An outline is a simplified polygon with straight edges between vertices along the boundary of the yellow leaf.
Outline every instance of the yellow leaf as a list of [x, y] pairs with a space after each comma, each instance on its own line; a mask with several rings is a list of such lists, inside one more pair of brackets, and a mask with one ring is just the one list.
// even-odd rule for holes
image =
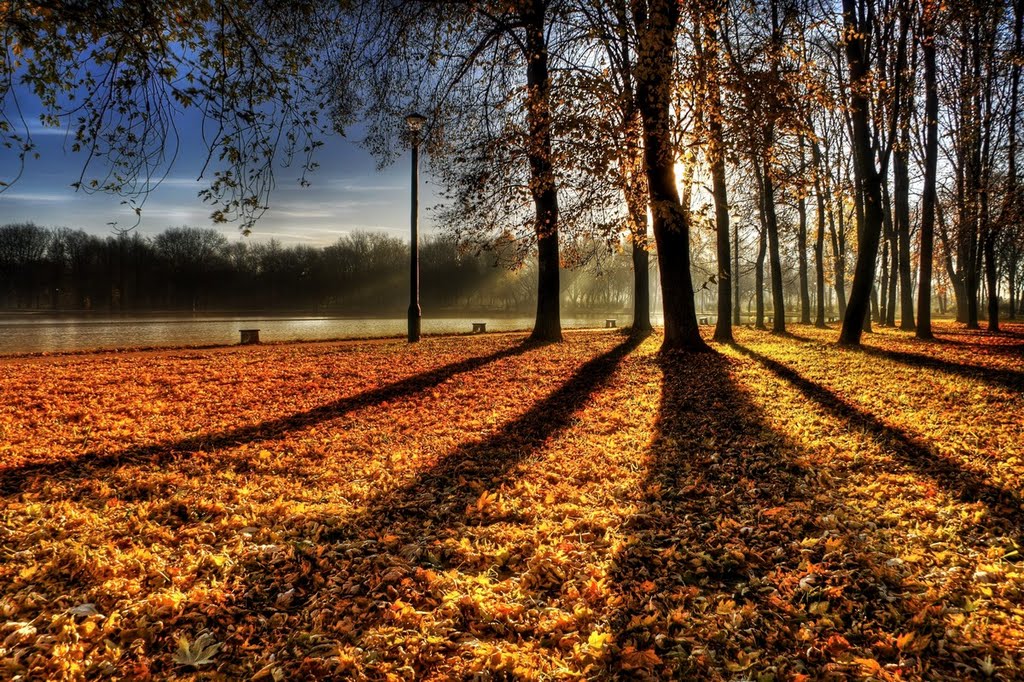
[[591, 648], [599, 651], [603, 649], [612, 638], [612, 634], [595, 631], [590, 634], [588, 639], [588, 643]]

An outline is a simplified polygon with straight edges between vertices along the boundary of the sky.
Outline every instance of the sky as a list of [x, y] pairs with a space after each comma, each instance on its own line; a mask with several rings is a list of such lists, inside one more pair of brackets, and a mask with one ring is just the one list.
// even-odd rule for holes
[[[314, 159], [321, 166], [307, 178], [312, 186], [300, 188], [296, 169], [275, 168], [277, 185], [269, 200], [270, 208], [256, 224], [250, 237], [242, 238], [236, 223], [215, 225], [209, 217], [213, 207], [200, 201], [196, 193], [207, 185], [205, 180], [197, 180], [206, 154], [201, 140], [195, 132], [198, 121], [181, 121], [178, 128], [182, 131], [178, 155], [166, 178], [146, 199], [137, 231], [152, 236], [170, 227], [183, 225], [214, 228], [229, 238], [322, 246], [335, 242], [341, 236], [356, 231], [380, 231], [407, 240], [409, 233], [410, 158], [408, 152], [393, 165], [378, 171], [376, 160], [360, 145], [361, 129], [353, 127], [344, 138], [337, 134], [327, 138]], [[47, 227], [68, 227], [99, 235], [113, 234], [112, 221], [119, 227], [130, 227], [138, 220], [130, 207], [121, 204], [122, 197], [102, 193], [86, 194], [69, 186], [79, 178], [85, 158], [83, 154], [70, 152], [71, 139], [64, 130], [42, 127], [30, 113], [26, 116], [41, 158], [28, 160], [22, 177], [0, 195], [0, 224], [28, 221]], [[434, 230], [428, 208], [438, 201], [423, 161], [421, 165], [420, 228], [425, 234]], [[0, 149], [0, 180], [9, 181], [17, 169], [16, 158], [11, 150]]]

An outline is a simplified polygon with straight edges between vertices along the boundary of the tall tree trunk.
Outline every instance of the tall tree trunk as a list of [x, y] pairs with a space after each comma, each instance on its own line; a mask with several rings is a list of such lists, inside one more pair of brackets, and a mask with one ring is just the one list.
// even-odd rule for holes
[[730, 290], [732, 276], [730, 264], [730, 228], [721, 106], [721, 97], [719, 81], [718, 44], [717, 32], [713, 24], [707, 30], [708, 49], [706, 56], [708, 67], [709, 106], [708, 119], [709, 147], [716, 220], [717, 252], [717, 264], [718, 268], [717, 287], [718, 293], [716, 325], [713, 338], [716, 342], [729, 343], [733, 342]]
[[829, 211], [828, 217], [833, 256], [834, 284], [840, 321], [845, 319], [847, 299], [845, 287], [846, 266], [845, 259], [845, 213], [842, 206], [841, 198], [838, 202], [838, 227], [835, 212]]
[[[1018, 194], [1017, 152], [1019, 145], [1017, 134], [1018, 128], [1019, 99], [1022, 61], [1022, 39], [1024, 39], [1024, 0], [1014, 0], [1013, 58], [1011, 70], [1011, 90], [1008, 137], [1007, 200], [1004, 204], [1004, 214], [1008, 214], [1008, 220], [1003, 220], [1004, 228], [1007, 223], [1019, 221], [1022, 216], [1022, 203]], [[1020, 255], [1019, 244], [1011, 237], [1007, 262], [1008, 278], [1008, 318], [1012, 320], [1016, 318], [1016, 278]], [[1018, 240], [1021, 233], [1018, 226]]]
[[826, 206], [822, 180], [823, 170], [821, 164], [821, 156], [817, 141], [812, 139], [811, 143], [812, 165], [814, 169], [814, 185], [816, 201], [816, 211], [817, 229], [814, 247], [814, 255], [816, 274], [815, 288], [816, 296], [815, 327], [825, 328], [825, 288], [824, 265], [824, 244], [826, 224]]
[[[811, 319], [807, 251], [807, 210], [806, 193], [801, 190], [798, 200], [798, 261], [801, 315], [801, 324], [811, 324]], [[800, 163], [800, 174], [802, 183], [806, 174], [805, 151], [805, 142], [804, 135], [799, 135]]]
[[675, 157], [672, 143], [670, 111], [674, 79], [676, 32], [680, 17], [680, 4], [672, 0], [634, 0], [633, 7], [638, 43], [637, 76], [638, 105], [643, 122], [645, 163], [653, 224], [660, 268], [665, 330], [662, 350], [710, 351], [708, 345], [701, 339], [697, 323], [690, 264], [689, 224], [679, 197], [674, 171]]
[[984, 247], [986, 281], [988, 300], [988, 322], [987, 327], [990, 332], [999, 332], [999, 307], [998, 284], [998, 274], [995, 247], [995, 239], [993, 235], [986, 235]]
[[965, 170], [965, 185], [964, 208], [959, 226], [960, 247], [957, 264], [963, 273], [964, 292], [966, 296], [967, 329], [979, 329], [979, 308], [980, 268], [982, 247], [979, 232], [981, 225], [980, 195], [983, 189], [982, 177], [981, 120], [982, 98], [981, 87], [982, 73], [981, 16], [975, 16], [971, 29], [972, 33], [964, 48], [970, 50], [971, 87], [969, 97], [965, 93], [966, 118], [963, 122], [967, 137], [965, 154], [962, 163]]
[[[994, 83], [995, 78], [993, 62], [996, 58], [994, 45], [987, 49], [983, 59], [985, 63], [985, 77], [982, 95], [983, 115], [983, 137], [981, 153], [982, 169], [979, 194], [982, 246], [985, 265], [985, 274], [988, 309], [988, 331], [999, 332], [998, 266], [995, 249], [1000, 227], [992, 217], [990, 198], [992, 179], [992, 143], [994, 119], [993, 113]], [[994, 42], [996, 38], [993, 30], [992, 35], [988, 35], [990, 29], [986, 29], [986, 46], [990, 39]]]
[[763, 180], [758, 163], [755, 157], [754, 164], [755, 177], [758, 189], [758, 208], [761, 227], [759, 232], [757, 257], [755, 263], [755, 328], [761, 330], [767, 329], [764, 322], [765, 307], [764, 294], [764, 267], [767, 250], [767, 221], [764, 198]]
[[[864, 195], [860, 181], [855, 179], [855, 187], [854, 198], [858, 244], [862, 243], [864, 238], [863, 233], [865, 221]], [[877, 292], [874, 282], [872, 282], [870, 296], [861, 325], [862, 332], [872, 333], [872, 313], [876, 320], [880, 318], [879, 310]], [[851, 131], [853, 125], [851, 120]]]
[[649, 256], [647, 240], [647, 218], [646, 205], [642, 210], [633, 216], [633, 229], [631, 235], [631, 239], [633, 274], [633, 319], [632, 330], [636, 333], [646, 333], [651, 331], [649, 276]]
[[629, 169], [622, 181], [629, 217], [633, 273], [633, 315], [632, 332], [638, 334], [648, 334], [652, 329], [650, 314], [650, 287], [648, 221], [646, 176], [644, 169], [643, 151], [640, 144], [641, 126], [638, 113], [634, 112], [634, 122], [636, 133], [629, 138], [628, 144], [632, 158], [624, 159]]
[[[768, 239], [768, 247], [771, 287], [773, 303], [773, 319], [772, 332], [777, 333], [785, 333], [785, 304], [780, 253], [778, 220], [775, 203], [775, 190], [768, 156], [766, 151], [762, 168], [763, 204], [766, 230]], [[774, 138], [774, 131], [769, 131], [766, 135], [766, 140]]]
[[1016, 274], [1017, 264], [1016, 259], [1011, 259], [1008, 268], [1008, 319], [1012, 320], [1016, 320]]
[[853, 128], [853, 147], [856, 176], [863, 190], [864, 221], [851, 293], [839, 340], [843, 345], [859, 345], [865, 317], [869, 313], [870, 297], [875, 275], [875, 267], [883, 220], [881, 187], [883, 179], [875, 165], [869, 118], [868, 98], [861, 83], [870, 71], [865, 45], [866, 34], [870, 33], [870, 22], [860, 23], [857, 13], [857, 0], [843, 0], [844, 25], [847, 36], [846, 50], [850, 81], [849, 99]]
[[741, 325], [741, 299], [740, 280], [739, 257], [739, 246], [738, 225], [733, 224], [733, 265], [732, 272], [734, 299], [733, 314], [733, 322], [735, 326]]
[[642, 142], [643, 132], [642, 122], [637, 106], [634, 82], [631, 39], [628, 24], [628, 10], [626, 0], [620, 0], [613, 5], [616, 22], [616, 42], [614, 48], [608, 48], [619, 57], [619, 75], [622, 86], [622, 113], [626, 126], [625, 141], [621, 163], [623, 170], [621, 179], [629, 216], [633, 272], [633, 314], [632, 333], [647, 335], [652, 329], [650, 314], [650, 288], [648, 222], [648, 192], [644, 167], [644, 158]]
[[880, 315], [880, 321], [884, 326], [895, 327], [895, 311], [898, 265], [898, 251], [893, 212], [893, 205], [887, 183], [883, 181], [882, 188], [884, 207], [884, 220], [883, 224], [885, 244], [882, 257], [883, 273], [882, 295], [884, 299], [883, 310]]
[[909, 125], [904, 125], [901, 143], [894, 155], [894, 197], [897, 235], [898, 239], [898, 260], [900, 299], [900, 330], [911, 331], [915, 330], [914, 318], [911, 263], [911, 243], [909, 187], [909, 148], [910, 144]]
[[887, 294], [886, 313], [885, 324], [890, 327], [895, 327], [895, 315], [897, 295], [898, 279], [898, 247], [895, 229], [893, 230], [890, 248], [890, 264], [889, 271], [890, 275], [889, 288]]
[[[881, 293], [876, 320], [880, 325], [885, 326], [887, 318], [888, 310], [887, 306], [888, 300], [890, 261], [889, 248], [891, 231], [889, 227], [888, 213], [887, 209], [884, 213], [886, 217], [883, 221], [883, 236], [881, 246], [882, 250], [880, 280], [879, 284], [881, 289]], [[885, 192], [883, 192], [883, 201], [887, 202], [885, 196]]]
[[764, 270], [765, 258], [767, 251], [767, 232], [764, 226], [763, 208], [762, 210], [762, 227], [759, 233], [758, 248], [757, 258], [755, 264], [755, 328], [762, 330], [766, 329], [764, 320], [765, 314], [764, 287]]
[[938, 147], [938, 98], [935, 35], [935, 25], [940, 0], [923, 0], [921, 27], [921, 42], [924, 66], [925, 96], [925, 131], [924, 172], [921, 211], [921, 232], [919, 262], [919, 281], [916, 337], [927, 340], [934, 338], [931, 326], [931, 308], [934, 249]]
[[530, 137], [526, 148], [531, 174], [530, 186], [536, 213], [535, 230], [538, 242], [538, 280], [536, 317], [531, 339], [546, 342], [561, 341], [560, 310], [558, 215], [559, 211], [553, 163], [553, 150], [551, 130], [550, 89], [546, 35], [546, 3], [542, 0], [534, 0], [524, 16], [527, 56], [527, 121]]
[[[900, 296], [900, 330], [911, 331], [915, 330], [913, 303], [911, 251], [910, 202], [910, 182], [909, 178], [911, 139], [911, 112], [914, 105], [914, 85], [917, 68], [917, 48], [915, 41], [910, 44], [912, 56], [909, 70], [909, 83], [898, 106], [897, 119], [899, 123], [899, 142], [894, 151], [894, 209], [896, 236], [897, 262]], [[912, 8], [910, 3], [904, 3], [901, 8], [900, 17], [901, 25], [911, 26], [913, 22], [911, 14]]]

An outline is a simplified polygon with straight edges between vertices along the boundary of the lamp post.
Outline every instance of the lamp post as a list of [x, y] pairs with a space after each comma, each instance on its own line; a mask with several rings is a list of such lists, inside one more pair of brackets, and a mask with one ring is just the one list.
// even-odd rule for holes
[[416, 342], [420, 340], [421, 310], [419, 300], [418, 222], [418, 159], [419, 133], [426, 121], [426, 117], [414, 112], [406, 116], [405, 121], [411, 134], [411, 231], [410, 290], [410, 302], [408, 310], [408, 342]]

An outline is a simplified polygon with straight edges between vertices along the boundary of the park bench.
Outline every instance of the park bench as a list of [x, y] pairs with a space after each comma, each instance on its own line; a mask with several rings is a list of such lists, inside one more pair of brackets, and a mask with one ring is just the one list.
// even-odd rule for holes
[[259, 333], [260, 329], [242, 329], [240, 332], [240, 344], [246, 345], [251, 344], [260, 344]]
[[472, 333], [486, 333], [486, 322], [472, 322]]
[[609, 318], [605, 320], [605, 328], [615, 328], [616, 326], [616, 319], [614, 318]]

